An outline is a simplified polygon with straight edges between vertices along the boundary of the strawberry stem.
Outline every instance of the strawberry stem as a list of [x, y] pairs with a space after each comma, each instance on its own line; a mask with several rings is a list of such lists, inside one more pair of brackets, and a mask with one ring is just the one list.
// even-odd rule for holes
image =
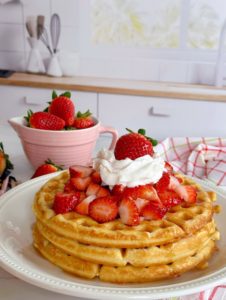
[[92, 114], [88, 109], [85, 113], [81, 113], [79, 110], [76, 117], [79, 118], [85, 118], [91, 116]]
[[52, 100], [58, 97], [58, 96], [55, 90], [53, 90], [52, 93]]
[[49, 164], [54, 166], [55, 167], [59, 170], [63, 170], [63, 166], [57, 165], [51, 161], [52, 160], [48, 158], [45, 162], [45, 164]]
[[[146, 136], [146, 130], [142, 128], [140, 128], [137, 133], [142, 135], [146, 137], [152, 144], [154, 146], [155, 146], [159, 143], [158, 142], [157, 140], [150, 137]], [[135, 132], [130, 129], [126, 128], [127, 131], [131, 133], [133, 133]]]
[[65, 91], [64, 93], [60, 94], [60, 96], [65, 96], [63, 97], [71, 98], [71, 92], [69, 91]]
[[32, 116], [33, 112], [33, 111], [29, 109], [27, 112], [27, 116], [24, 116], [25, 121], [26, 119], [27, 125], [29, 128], [30, 126], [30, 117]]

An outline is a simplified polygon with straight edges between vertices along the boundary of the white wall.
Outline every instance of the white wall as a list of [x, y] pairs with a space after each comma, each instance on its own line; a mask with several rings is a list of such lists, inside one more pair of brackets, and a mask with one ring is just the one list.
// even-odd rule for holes
[[[160, 60], [158, 55], [165, 50], [157, 49], [147, 56], [143, 56], [141, 52], [136, 52], [131, 56], [126, 56], [126, 47], [124, 50], [125, 54], [123, 58], [109, 55], [105, 57], [103, 49], [100, 56], [91, 56], [93, 49], [98, 52], [98, 47], [91, 48], [85, 39], [87, 39], [88, 26], [88, 22], [85, 18], [84, 10], [87, 11], [90, 0], [11, 0], [10, 3], [2, 5], [0, 0], [0, 68], [13, 69], [13, 70], [26, 71], [26, 64], [30, 48], [27, 41], [27, 33], [25, 27], [26, 18], [30, 15], [36, 15], [43, 14], [46, 18], [46, 27], [49, 28], [50, 17], [53, 13], [57, 13], [61, 16], [62, 29], [59, 48], [63, 54], [79, 51], [80, 55], [80, 66], [78, 75], [85, 76], [89, 76], [117, 78], [124, 78], [157, 81], [164, 81], [192, 83], [201, 83], [197, 62], [192, 56], [188, 60], [178, 59], [177, 55], [169, 51]], [[48, 52], [42, 43], [40, 49], [43, 58], [48, 57]], [[217, 58], [214, 53], [213, 61]], [[212, 64], [212, 69], [214, 68], [214, 64]]]
[[[59, 48], [65, 51], [73, 52], [79, 50], [78, 40], [78, 0], [24, 0], [20, 2], [14, 1], [7, 4], [0, 4], [0, 68], [4, 68], [18, 70], [25, 70], [27, 57], [30, 49], [27, 40], [28, 35], [25, 26], [27, 16], [32, 15], [44, 15], [46, 18], [46, 27], [49, 28], [50, 18], [51, 14], [58, 13], [61, 18], [62, 27]], [[40, 49], [43, 57], [45, 57], [49, 54], [44, 45], [41, 44]]]

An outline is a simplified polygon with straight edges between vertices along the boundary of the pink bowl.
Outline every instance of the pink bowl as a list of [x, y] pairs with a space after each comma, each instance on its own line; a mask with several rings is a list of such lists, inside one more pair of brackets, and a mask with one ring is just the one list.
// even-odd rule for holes
[[118, 136], [117, 131], [111, 127], [102, 126], [99, 121], [95, 118], [96, 125], [86, 129], [79, 130], [59, 131], [43, 130], [26, 127], [23, 117], [15, 117], [8, 121], [17, 133], [21, 141], [25, 154], [32, 165], [36, 168], [45, 162], [45, 160], [50, 159], [56, 164], [61, 165], [67, 168], [72, 165], [78, 164], [81, 165], [86, 165], [90, 164], [95, 146], [97, 140], [102, 133], [110, 133], [112, 136], [112, 140], [109, 149], [114, 149]]

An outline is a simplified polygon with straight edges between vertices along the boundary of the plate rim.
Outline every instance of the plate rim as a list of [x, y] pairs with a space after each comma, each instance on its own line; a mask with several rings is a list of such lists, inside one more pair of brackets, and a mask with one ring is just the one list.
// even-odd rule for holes
[[[212, 287], [225, 281], [226, 277], [226, 267], [223, 268], [213, 273], [194, 280], [191, 280], [170, 285], [143, 287], [133, 287], [133, 285], [125, 287], [121, 285], [102, 286], [92, 285], [92, 280], [87, 281], [88, 284], [76, 282], [76, 277], [73, 283], [63, 279], [50, 275], [42, 274], [35, 269], [33, 270], [24, 268], [8, 255], [2, 246], [2, 242], [0, 237], [0, 266], [7, 271], [18, 278], [36, 286], [55, 292], [72, 296], [87, 297], [94, 299], [106, 299], [106, 295], [112, 298], [108, 299], [118, 299], [119, 295], [125, 299], [154, 299], [164, 297], [170, 297], [181, 296], [199, 292]], [[41, 183], [43, 184], [48, 180], [56, 176], [65, 171], [66, 170], [46, 175], [24, 182], [1, 196], [0, 206], [0, 210], [3, 209], [8, 200], [13, 197], [16, 193], [29, 187], [35, 186]], [[215, 191], [217, 194], [226, 199], [226, 192], [219, 187], [215, 186], [212, 182], [187, 176], [185, 176], [194, 180], [205, 188]]]

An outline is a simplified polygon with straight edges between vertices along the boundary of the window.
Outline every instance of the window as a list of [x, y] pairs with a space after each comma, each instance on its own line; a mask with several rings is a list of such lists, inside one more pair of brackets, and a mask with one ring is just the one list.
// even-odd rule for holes
[[[143, 80], [214, 84], [215, 68], [220, 33], [226, 17], [226, 0], [220, 0], [115, 0], [79, 0], [80, 32], [80, 50], [82, 61], [82, 75], [139, 79]], [[209, 79], [203, 79], [203, 73], [209, 74]]]
[[82, 49], [88, 56], [95, 57], [104, 57], [134, 56], [165, 59], [187, 59], [210, 60], [215, 57], [215, 53], [218, 46], [220, 30], [226, 17], [226, 0], [220, 0], [157, 0], [89, 0], [87, 1], [81, 1], [80, 7], [81, 17], [81, 23], [83, 35], [80, 39]]

